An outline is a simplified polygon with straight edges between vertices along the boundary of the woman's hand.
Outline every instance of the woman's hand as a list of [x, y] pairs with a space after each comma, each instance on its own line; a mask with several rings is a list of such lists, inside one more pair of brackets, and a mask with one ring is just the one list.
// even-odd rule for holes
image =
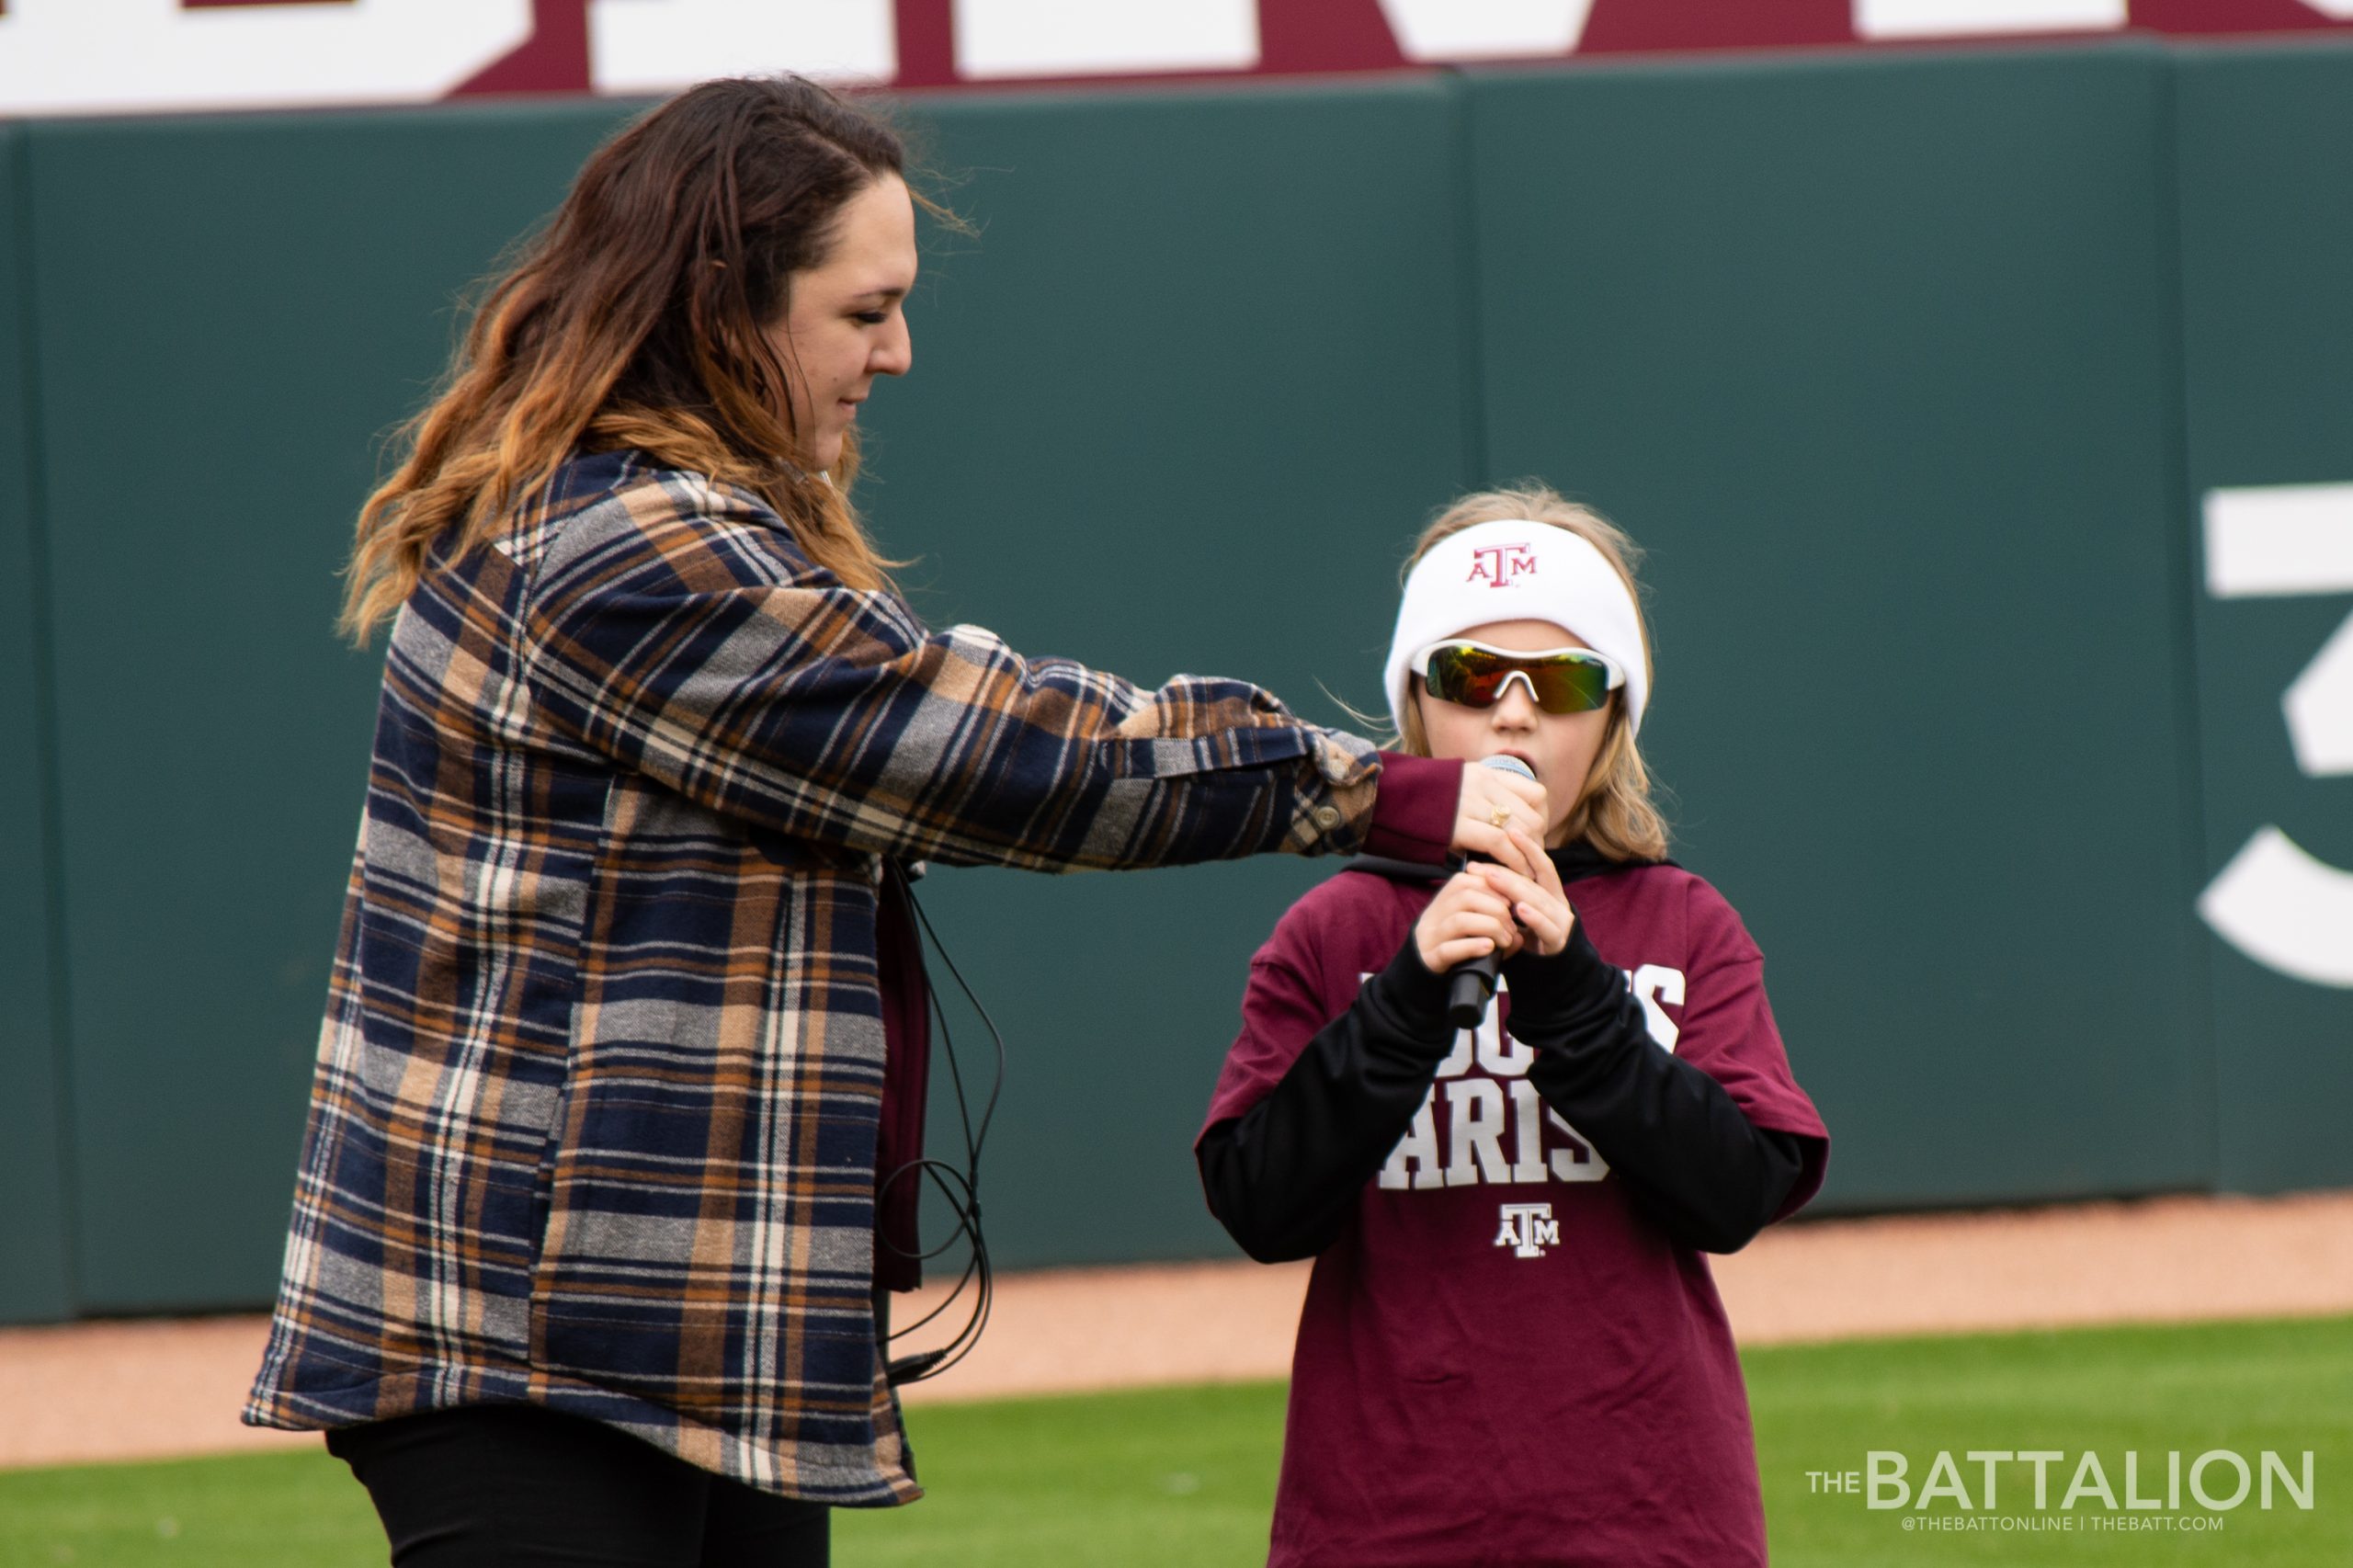
[[1501, 863], [1475, 863], [1465, 874], [1481, 876], [1493, 894], [1505, 903], [1538, 954], [1548, 957], [1560, 953], [1566, 945], [1575, 916], [1566, 899], [1557, 869], [1539, 844], [1516, 825], [1506, 831], [1527, 859], [1533, 861], [1535, 876], [1527, 876]]
[[1523, 937], [1514, 921], [1508, 898], [1495, 889], [1484, 873], [1495, 868], [1481, 866], [1456, 874], [1444, 884], [1415, 925], [1415, 941], [1423, 964], [1438, 974], [1492, 951], [1506, 955], [1518, 948]]
[[[1502, 769], [1472, 765], [1464, 766], [1451, 846], [1457, 851], [1485, 858], [1532, 878], [1546, 858], [1539, 846], [1530, 861], [1528, 845], [1539, 845], [1549, 818], [1545, 788], [1540, 782]], [[1514, 825], [1524, 830], [1517, 842], [1508, 832]]]

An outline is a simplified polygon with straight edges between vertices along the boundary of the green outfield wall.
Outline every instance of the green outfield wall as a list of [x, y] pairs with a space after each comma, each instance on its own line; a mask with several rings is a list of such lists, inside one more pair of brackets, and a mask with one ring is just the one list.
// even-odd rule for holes
[[54, 817], [50, 763], [48, 627], [42, 615], [44, 572], [29, 335], [33, 320], [24, 256], [27, 135], [17, 128], [0, 125], [0, 212], [9, 215], [8, 243], [0, 245], [0, 1320], [69, 1316], [75, 1303], [69, 1275], [63, 1080], [66, 1028], [57, 1006], [59, 988]]
[[[2241, 488], [2353, 481], [2353, 301], [2343, 284], [2353, 266], [2353, 62], [2343, 54], [2247, 51], [2189, 55], [2176, 75], [2186, 404], [2185, 469], [2191, 517], [2211, 517], [2217, 497]], [[2353, 574], [2342, 554], [2305, 574], [2307, 592], [2215, 593], [2201, 548], [2185, 553], [2196, 659], [2204, 876], [2221, 873], [2257, 830], [2272, 825], [2327, 866], [2353, 869], [2353, 765], [2317, 778], [2301, 769], [2283, 728], [2283, 696], [2336, 639], [2353, 638]], [[2299, 983], [2223, 942], [2209, 942], [2219, 1181], [2241, 1191], [2345, 1183], [2353, 1157], [2342, 1114], [2353, 1104], [2353, 990]], [[2327, 710], [2353, 727], [2353, 688], [2340, 685]]]
[[2211, 1041], [2195, 916], [2191, 715], [2183, 684], [2172, 185], [2165, 164], [2168, 56], [2148, 48], [2035, 56], [1924, 60], [1890, 71], [1857, 59], [1736, 73], [1703, 68], [1482, 84], [1472, 93], [1488, 472], [1559, 474], [1622, 516], [1652, 551], [1662, 675], [1652, 751], [1681, 798], [1685, 854], [1742, 908], [1767, 955], [1777, 1011], [1790, 1040], [1838, 1038], [1836, 1060], [1804, 1062], [1832, 1123], [1841, 1197], [1921, 1204], [2204, 1186], [2214, 1176]]
[[[877, 391], [860, 500], [921, 612], [1154, 682], [1178, 671], [1247, 676], [1324, 722], [1374, 708], [1401, 554], [1420, 520], [1463, 487], [1535, 474], [1612, 513], [1649, 547], [1661, 679], [1645, 741], [1672, 792], [1683, 860], [1723, 887], [1756, 933], [1790, 1052], [1836, 1136], [1824, 1210], [2353, 1183], [2335, 1110], [2353, 1097], [2353, 987], [2290, 977], [2214, 934], [2199, 901], [2253, 834], [2273, 824], [2325, 866], [2353, 867], [2353, 783], [2293, 749], [2280, 701], [2353, 608], [2346, 591], [2211, 594], [2203, 519], [2211, 493], [2353, 482], [2353, 49], [2182, 49], [2125, 41], [2082, 48], [1399, 76], [1335, 85], [917, 99], [905, 111], [978, 236], [927, 233], [912, 378]], [[360, 802], [377, 659], [335, 642], [335, 572], [389, 428], [427, 394], [478, 280], [632, 106], [581, 104], [0, 127], [0, 1320], [253, 1306], [273, 1282], [336, 912]], [[1327, 864], [1272, 860], [1117, 877], [938, 871], [919, 891], [1008, 1041], [1009, 1073], [983, 1175], [992, 1239], [1005, 1266], [1225, 1255], [1188, 1152], [1256, 942]], [[985, 1035], [950, 1001], [966, 1074], [988, 1074]]]

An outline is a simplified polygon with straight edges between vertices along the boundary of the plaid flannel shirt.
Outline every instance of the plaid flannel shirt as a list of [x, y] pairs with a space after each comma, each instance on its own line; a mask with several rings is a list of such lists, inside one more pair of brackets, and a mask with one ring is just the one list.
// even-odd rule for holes
[[618, 1426], [693, 1463], [771, 1492], [846, 1506], [900, 1503], [919, 1495], [876, 1344], [871, 1305], [876, 1142], [885, 1053], [877, 978], [877, 881], [882, 858], [1052, 869], [1175, 864], [1273, 850], [1354, 852], [1366, 836], [1380, 764], [1365, 742], [1297, 722], [1267, 692], [1239, 682], [1181, 676], [1154, 692], [1066, 661], [1026, 661], [978, 628], [927, 631], [892, 595], [853, 591], [807, 560], [774, 511], [745, 494], [617, 452], [575, 458], [493, 544], [433, 565], [394, 623], [365, 809], [341, 926], [273, 1327], [245, 1420], [309, 1430], [478, 1403], [526, 1401]]

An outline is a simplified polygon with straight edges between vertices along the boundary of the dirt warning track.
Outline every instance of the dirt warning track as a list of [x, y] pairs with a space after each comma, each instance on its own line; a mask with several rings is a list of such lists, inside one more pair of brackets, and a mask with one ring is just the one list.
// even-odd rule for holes
[[[2260, 1199], [2184, 1197], [2025, 1210], [1797, 1222], [1768, 1233], [1738, 1256], [1714, 1259], [1714, 1273], [1743, 1345], [2122, 1323], [2353, 1312], [2353, 1192]], [[1159, 1384], [1276, 1378], [1285, 1375], [1308, 1266], [1218, 1262], [1034, 1272], [1001, 1278], [993, 1324], [973, 1355], [941, 1379], [907, 1391], [910, 1404]], [[315, 1445], [316, 1436], [262, 1432], [239, 1426], [236, 1415], [263, 1346], [265, 1319], [239, 1316], [0, 1330], [0, 1468]], [[901, 1302], [899, 1321], [913, 1322], [938, 1303], [938, 1291]], [[943, 1315], [941, 1328], [962, 1320], [961, 1306]]]

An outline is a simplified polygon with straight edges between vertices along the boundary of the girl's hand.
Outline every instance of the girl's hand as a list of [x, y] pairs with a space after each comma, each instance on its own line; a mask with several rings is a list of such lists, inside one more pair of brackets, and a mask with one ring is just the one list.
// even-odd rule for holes
[[[1464, 766], [1451, 847], [1466, 854], [1484, 857], [1531, 877], [1537, 874], [1537, 865], [1529, 862], [1523, 844], [1539, 840], [1549, 820], [1546, 792], [1543, 784], [1506, 770], [1468, 764]], [[1506, 829], [1514, 824], [1529, 830], [1515, 843]], [[1545, 858], [1540, 848], [1534, 858], [1540, 862]]]
[[1498, 892], [1483, 872], [1500, 868], [1479, 868], [1460, 872], [1449, 880], [1418, 918], [1414, 930], [1416, 948], [1424, 966], [1440, 974], [1460, 964], [1492, 951], [1507, 955], [1519, 946], [1523, 937], [1514, 922], [1507, 896]]
[[1507, 831], [1526, 858], [1533, 863], [1536, 874], [1531, 878], [1499, 863], [1475, 863], [1467, 873], [1481, 876], [1493, 893], [1508, 903], [1513, 915], [1540, 956], [1554, 956], [1565, 948], [1575, 916], [1566, 899], [1556, 867], [1539, 844], [1516, 824]]

